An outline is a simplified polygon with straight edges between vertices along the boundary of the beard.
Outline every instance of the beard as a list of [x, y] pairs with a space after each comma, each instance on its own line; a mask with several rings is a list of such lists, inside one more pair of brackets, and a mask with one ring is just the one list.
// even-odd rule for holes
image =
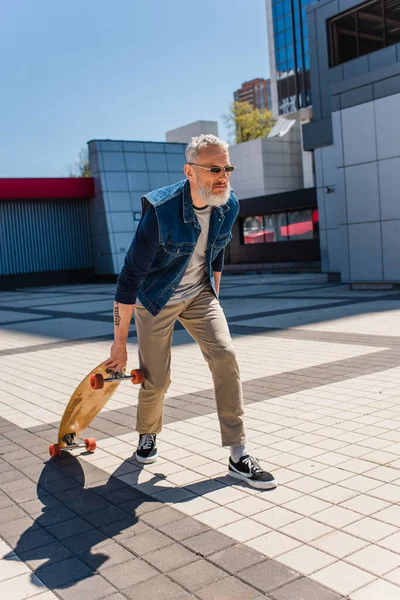
[[198, 182], [197, 187], [197, 192], [199, 196], [204, 202], [206, 204], [210, 206], [215, 206], [217, 207], [222, 206], [228, 202], [230, 195], [231, 191], [231, 187], [229, 181], [227, 186], [223, 193], [216, 194], [212, 192], [212, 186], [201, 186]]

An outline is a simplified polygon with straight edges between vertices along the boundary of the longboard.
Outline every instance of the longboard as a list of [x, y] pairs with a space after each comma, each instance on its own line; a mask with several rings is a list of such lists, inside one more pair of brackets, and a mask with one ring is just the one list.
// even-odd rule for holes
[[80, 434], [88, 427], [112, 396], [123, 379], [130, 379], [135, 385], [144, 382], [144, 372], [139, 369], [132, 370], [129, 376], [125, 375], [125, 368], [118, 372], [114, 372], [105, 368], [104, 363], [101, 363], [83, 379], [71, 396], [60, 423], [58, 434], [58, 443], [49, 445], [49, 453], [51, 457], [59, 457], [63, 451], [78, 448], [85, 447], [87, 451], [95, 451], [97, 441], [93, 438], [86, 438], [83, 445], [76, 442]]

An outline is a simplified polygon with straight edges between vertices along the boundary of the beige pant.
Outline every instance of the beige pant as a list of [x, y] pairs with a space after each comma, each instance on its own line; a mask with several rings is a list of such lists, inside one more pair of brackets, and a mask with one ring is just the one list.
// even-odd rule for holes
[[141, 304], [135, 307], [135, 317], [138, 339], [140, 368], [145, 369], [146, 379], [140, 388], [137, 415], [137, 432], [142, 433], [159, 433], [162, 428], [162, 417], [164, 397], [170, 384], [171, 349], [174, 325], [177, 319], [199, 345], [213, 377], [217, 411], [219, 419], [223, 446], [238, 446], [245, 443], [245, 435], [243, 421], [243, 402], [242, 389], [236, 357], [225, 316], [219, 302], [210, 291], [206, 290], [190, 300], [169, 304], [156, 316], [152, 316]]

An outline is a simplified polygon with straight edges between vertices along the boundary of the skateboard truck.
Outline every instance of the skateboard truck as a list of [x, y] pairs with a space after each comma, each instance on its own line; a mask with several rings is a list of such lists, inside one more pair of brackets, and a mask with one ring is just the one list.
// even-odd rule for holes
[[118, 380], [126, 379], [130, 379], [133, 384], [139, 384], [143, 382], [145, 378], [144, 373], [141, 369], [135, 369], [131, 371], [130, 375], [124, 375], [122, 371], [115, 372], [107, 368], [106, 373], [110, 376], [106, 378], [100, 373], [93, 373], [90, 377], [90, 385], [93, 390], [103, 389], [104, 383], [109, 382], [114, 382]]
[[78, 448], [85, 448], [89, 452], [93, 452], [97, 446], [95, 438], [86, 438], [83, 444], [79, 444], [75, 443], [75, 433], [71, 433], [64, 436], [63, 440], [66, 446], [62, 447], [58, 444], [51, 444], [49, 447], [49, 451], [50, 457], [55, 458], [61, 456], [62, 451], [67, 451]]

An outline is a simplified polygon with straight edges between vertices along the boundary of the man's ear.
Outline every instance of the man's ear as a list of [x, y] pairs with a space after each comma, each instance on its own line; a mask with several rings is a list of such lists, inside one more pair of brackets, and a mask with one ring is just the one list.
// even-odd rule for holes
[[194, 171], [192, 167], [192, 166], [187, 163], [184, 166], [184, 173], [187, 179], [192, 180], [194, 179]]

